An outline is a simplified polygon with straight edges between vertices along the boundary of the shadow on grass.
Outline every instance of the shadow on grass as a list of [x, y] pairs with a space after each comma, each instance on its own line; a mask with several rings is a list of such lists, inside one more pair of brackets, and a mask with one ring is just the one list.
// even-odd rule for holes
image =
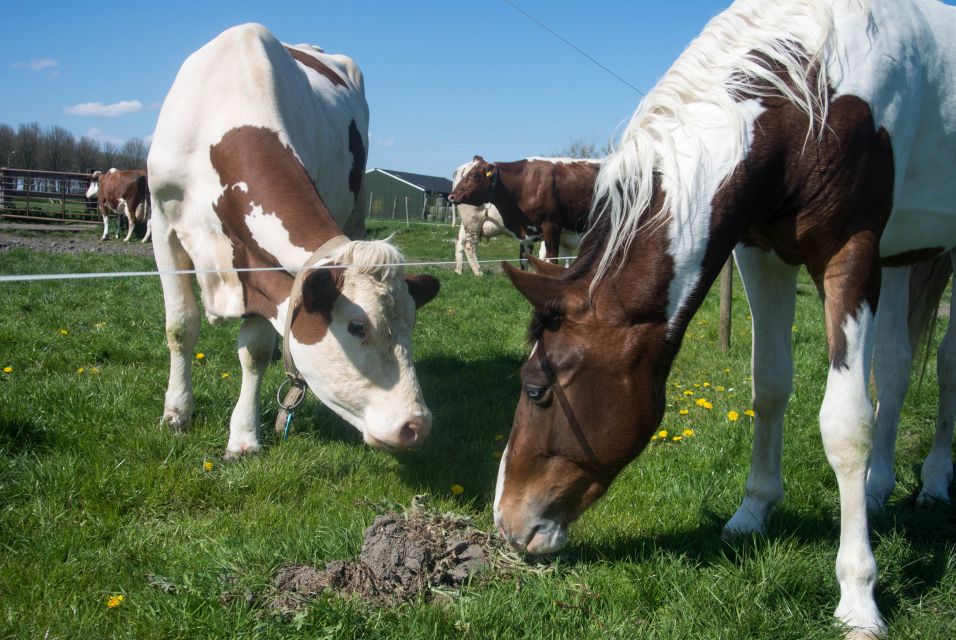
[[4, 452], [10, 455], [17, 455], [23, 453], [35, 454], [52, 448], [54, 444], [54, 439], [51, 433], [32, 419], [21, 415], [4, 411], [0, 416], [0, 452]]

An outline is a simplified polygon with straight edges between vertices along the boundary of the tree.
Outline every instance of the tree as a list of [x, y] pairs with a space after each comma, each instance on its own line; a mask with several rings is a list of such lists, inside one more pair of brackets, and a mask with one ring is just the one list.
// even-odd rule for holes
[[558, 151], [554, 155], [562, 157], [579, 158], [600, 158], [609, 154], [612, 150], [612, 145], [609, 139], [602, 146], [598, 146], [597, 140], [594, 136], [589, 140], [582, 136], [578, 136], [571, 139], [567, 146]]
[[11, 126], [4, 124], [0, 124], [0, 166], [12, 166], [15, 162], [15, 148], [16, 132]]
[[60, 126], [54, 126], [45, 134], [41, 136], [41, 145], [42, 153], [41, 160], [44, 169], [52, 171], [74, 171], [76, 143], [74, 136], [71, 132]]
[[101, 152], [99, 143], [89, 137], [83, 136], [77, 143], [75, 153], [75, 171], [84, 172], [91, 172], [98, 169], [105, 170], [110, 167], [101, 167], [97, 165], [100, 159]]
[[145, 168], [148, 151], [147, 147], [142, 139], [134, 137], [130, 139], [121, 147], [119, 163], [122, 165], [121, 168], [130, 169], [138, 169]]
[[41, 129], [38, 123], [19, 124], [15, 140], [15, 156], [17, 159], [16, 163], [19, 168], [30, 169], [35, 169], [39, 168], [40, 159], [39, 155], [40, 149], [40, 145]]

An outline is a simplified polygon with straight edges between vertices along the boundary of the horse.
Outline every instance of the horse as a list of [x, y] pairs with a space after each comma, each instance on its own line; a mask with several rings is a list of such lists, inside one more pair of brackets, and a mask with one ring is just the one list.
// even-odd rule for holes
[[819, 420], [824, 450], [839, 483], [841, 535], [835, 567], [841, 595], [834, 613], [851, 638], [881, 637], [887, 628], [874, 599], [877, 568], [869, 540], [865, 485], [875, 417], [867, 386], [872, 356], [882, 267], [900, 266], [932, 258], [956, 246], [956, 181], [948, 179], [956, 149], [956, 42], [956, 9], [928, 0], [793, 0], [778, 2], [739, 0], [710, 22], [636, 108], [617, 149], [603, 163], [596, 183], [590, 229], [571, 268], [533, 273], [503, 265], [514, 286], [532, 304], [531, 355], [521, 368], [522, 391], [495, 488], [494, 519], [503, 536], [515, 549], [548, 554], [565, 546], [569, 524], [606, 492], [616, 475], [642, 451], [664, 416], [666, 379], [690, 321], [728, 257], [734, 254], [751, 308], [753, 336], [752, 371], [755, 424], [752, 464], [742, 503], [724, 527], [725, 537], [762, 533], [770, 510], [783, 496], [781, 460], [783, 418], [792, 387], [791, 331], [798, 269], [804, 264], [816, 285], [824, 305], [829, 369]]

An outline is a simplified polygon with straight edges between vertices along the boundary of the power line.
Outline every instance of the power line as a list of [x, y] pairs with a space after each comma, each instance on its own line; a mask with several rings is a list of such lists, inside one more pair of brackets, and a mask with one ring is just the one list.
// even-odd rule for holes
[[590, 55], [562, 36], [509, 0], [502, 0], [507, 4], [517, 11], [582, 55], [612, 76], [642, 96], [646, 96], [646, 93], [638, 89], [626, 80], [607, 67]]

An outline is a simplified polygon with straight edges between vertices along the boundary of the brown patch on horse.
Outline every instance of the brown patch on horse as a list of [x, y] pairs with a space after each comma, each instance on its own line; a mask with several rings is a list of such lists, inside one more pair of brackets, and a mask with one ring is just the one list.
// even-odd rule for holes
[[[278, 217], [293, 243], [309, 252], [314, 251], [327, 240], [341, 232], [303, 166], [290, 148], [282, 143], [275, 131], [260, 127], [245, 126], [229, 130], [219, 142], [210, 147], [210, 159], [225, 190], [213, 207], [233, 245], [233, 266], [237, 268], [279, 267], [279, 260], [257, 243], [245, 219], [257, 204], [265, 214], [273, 213]], [[288, 297], [294, 277], [284, 271], [239, 272], [247, 314], [258, 314], [268, 318], [277, 317], [277, 305]]]
[[320, 61], [307, 53], [285, 45], [285, 48], [296, 61], [324, 76], [334, 84], [339, 86], [346, 87], [346, 83], [341, 77]]

